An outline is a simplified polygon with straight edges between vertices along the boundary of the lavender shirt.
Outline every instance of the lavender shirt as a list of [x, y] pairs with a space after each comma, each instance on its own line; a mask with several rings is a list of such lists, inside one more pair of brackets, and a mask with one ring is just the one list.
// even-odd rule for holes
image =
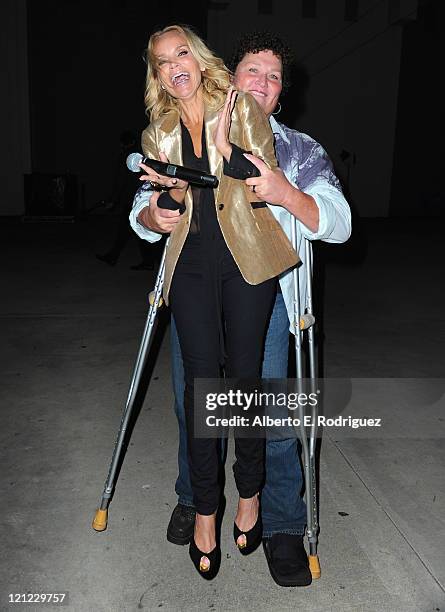
[[[304, 313], [306, 301], [306, 282], [304, 238], [310, 240], [321, 240], [333, 243], [343, 243], [349, 238], [351, 231], [351, 215], [349, 206], [343, 195], [339, 181], [334, 172], [333, 165], [323, 147], [309, 136], [279, 123], [271, 115], [270, 122], [275, 138], [275, 148], [278, 164], [290, 182], [300, 190], [313, 197], [319, 209], [319, 227], [317, 232], [312, 232], [301, 222], [297, 221], [296, 247], [303, 265], [299, 267], [300, 309]], [[293, 319], [293, 284], [292, 271], [282, 273], [279, 280], [290, 323]], [[291, 238], [291, 214], [281, 206], [268, 205], [272, 213], [282, 227], [289, 239]]]

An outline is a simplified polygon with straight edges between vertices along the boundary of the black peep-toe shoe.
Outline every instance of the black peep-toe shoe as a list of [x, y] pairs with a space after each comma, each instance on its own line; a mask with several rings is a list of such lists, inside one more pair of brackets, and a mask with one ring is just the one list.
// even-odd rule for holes
[[[241, 531], [238, 527], [234, 521], [233, 530], [233, 535], [235, 543], [242, 555], [247, 555], [251, 553], [259, 547], [260, 543], [261, 545], [263, 529], [261, 517], [261, 510], [259, 505], [258, 510], [258, 515], [257, 520], [253, 527], [246, 532]], [[245, 535], [246, 539], [246, 544], [242, 545], [238, 544], [237, 540], [241, 535]]]
[[[218, 573], [221, 561], [221, 549], [218, 543], [212, 551], [208, 553], [202, 552], [197, 546], [193, 537], [191, 538], [189, 549], [189, 555], [196, 569], [203, 578], [207, 580], [212, 580]], [[209, 568], [202, 564], [202, 557], [207, 557], [210, 562]]]

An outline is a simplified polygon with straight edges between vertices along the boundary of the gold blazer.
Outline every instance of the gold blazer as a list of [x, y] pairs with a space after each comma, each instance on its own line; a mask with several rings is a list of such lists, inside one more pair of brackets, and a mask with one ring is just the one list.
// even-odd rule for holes
[[[298, 263], [299, 258], [281, 227], [267, 207], [252, 208], [251, 203], [260, 201], [242, 180], [232, 178], [223, 174], [223, 160], [214, 143], [213, 134], [218, 121], [218, 112], [209, 110], [204, 116], [206, 142], [211, 175], [216, 175], [219, 181], [218, 187], [213, 190], [217, 217], [225, 241], [244, 279], [250, 284], [255, 285], [278, 275]], [[261, 108], [250, 94], [239, 93], [233, 112], [229, 140], [239, 147], [261, 158], [272, 169], [278, 165], [274, 155], [274, 139], [269, 123]], [[171, 163], [182, 165], [182, 143], [179, 116], [175, 113], [170, 113], [150, 123], [142, 134], [142, 148], [145, 156], [159, 159], [159, 152], [164, 152]], [[171, 235], [166, 255], [163, 297], [168, 304], [168, 295], [175, 267], [187, 236], [192, 216], [193, 202], [190, 188], [185, 195], [186, 210]]]

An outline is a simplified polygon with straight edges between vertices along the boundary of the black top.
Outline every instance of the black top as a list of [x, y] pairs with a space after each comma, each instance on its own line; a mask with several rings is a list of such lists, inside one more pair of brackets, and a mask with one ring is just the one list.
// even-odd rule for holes
[[[222, 319], [222, 285], [220, 267], [219, 263], [221, 255], [227, 248], [217, 218], [213, 188], [206, 186], [199, 186], [191, 185], [193, 201], [193, 212], [188, 236], [182, 251], [197, 255], [192, 257], [196, 266], [201, 270], [205, 290], [209, 292], [210, 302], [214, 304], [212, 309], [214, 316], [215, 341], [219, 346], [220, 363], [224, 362], [225, 355], [224, 334]], [[209, 173], [209, 166], [204, 125], [203, 123], [201, 142], [201, 158], [195, 155], [192, 139], [188, 130], [181, 121], [182, 143], [182, 154], [184, 166]]]
[[[191, 185], [193, 202], [193, 210], [189, 234], [199, 234], [204, 236], [217, 234], [219, 236], [221, 232], [216, 214], [213, 188], [206, 186], [201, 186]], [[188, 130], [181, 121], [183, 165], [206, 173], [210, 173], [204, 127], [203, 123], [201, 138], [201, 157], [197, 157], [194, 151], [192, 139]]]

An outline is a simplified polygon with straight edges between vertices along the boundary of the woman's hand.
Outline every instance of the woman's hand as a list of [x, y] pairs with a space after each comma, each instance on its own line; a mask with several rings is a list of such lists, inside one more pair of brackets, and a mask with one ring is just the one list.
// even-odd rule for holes
[[272, 170], [259, 158], [251, 154], [244, 153], [244, 156], [256, 166], [260, 172], [262, 176], [245, 179], [246, 184], [250, 187], [257, 197], [266, 202], [273, 205], [279, 205], [286, 207], [287, 202], [291, 197], [291, 193], [294, 188], [287, 179], [282, 170], [278, 168]]
[[178, 210], [173, 211], [173, 210], [159, 208], [157, 205], [157, 201], [160, 195], [160, 192], [154, 192], [150, 199], [150, 205], [142, 209], [138, 215], [138, 221], [148, 229], [158, 233], [171, 233], [175, 228], [180, 218], [180, 214]]
[[231, 116], [235, 104], [237, 92], [232, 85], [228, 91], [224, 106], [218, 116], [218, 123], [214, 132], [214, 142], [219, 153], [228, 161], [229, 163], [232, 151], [232, 147], [229, 141], [229, 135], [231, 123]]
[[281, 169], [279, 168], [272, 170], [259, 158], [250, 154], [244, 153], [245, 157], [248, 159], [259, 169], [261, 176], [246, 179], [245, 183], [248, 185], [259, 199], [273, 205], [278, 205], [283, 207], [291, 214], [305, 225], [311, 232], [318, 232], [319, 228], [319, 209], [315, 200], [313, 197], [301, 191], [290, 183]]
[[[138, 165], [147, 173], [139, 178], [142, 181], [149, 181], [155, 188], [158, 187], [162, 189], [169, 189], [171, 197], [181, 204], [184, 200], [188, 186], [188, 182], [172, 177], [159, 174], [149, 166], [142, 163]], [[160, 151], [160, 161], [168, 163], [168, 159], [164, 153]]]

